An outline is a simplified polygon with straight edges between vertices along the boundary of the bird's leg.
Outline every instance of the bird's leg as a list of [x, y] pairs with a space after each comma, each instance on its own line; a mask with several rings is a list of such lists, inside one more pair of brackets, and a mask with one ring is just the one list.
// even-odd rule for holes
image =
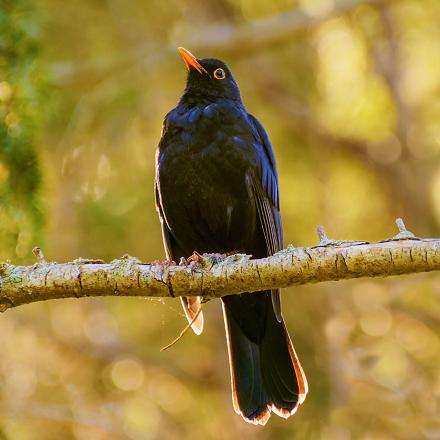
[[203, 258], [201, 255], [195, 252], [192, 255], [187, 258], [183, 257], [181, 257], [179, 262], [179, 266], [188, 266], [191, 268], [193, 268], [196, 264], [200, 263], [200, 262]]
[[196, 251], [194, 251], [192, 255], [187, 259], [187, 264], [191, 265], [192, 264], [203, 264], [205, 260], [204, 256], [199, 253]]
[[[187, 259], [183, 257], [181, 257], [179, 262], [179, 266], [189, 266], [190, 269], [194, 269], [196, 265], [201, 265], [206, 266], [206, 262], [205, 257], [198, 253], [199, 252], [194, 251], [194, 253]], [[210, 299], [211, 298], [201, 297], [201, 304], [207, 303]], [[194, 322], [198, 315], [199, 315], [201, 308], [200, 308], [193, 320], [192, 322]], [[191, 326], [191, 324], [188, 325]]]
[[193, 268], [196, 266], [200, 267], [204, 269], [210, 269], [213, 265], [217, 264], [226, 258], [227, 256], [236, 254], [236, 251], [224, 254], [218, 253], [207, 253], [203, 255], [196, 251], [194, 251], [192, 255], [186, 259], [185, 258], [181, 258], [179, 265], [185, 265]]

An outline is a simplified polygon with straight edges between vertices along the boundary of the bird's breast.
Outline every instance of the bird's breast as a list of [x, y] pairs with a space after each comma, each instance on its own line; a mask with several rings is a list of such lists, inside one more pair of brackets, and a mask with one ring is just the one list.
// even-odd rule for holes
[[[258, 165], [257, 151], [254, 145], [255, 138], [247, 120], [247, 114], [244, 109], [236, 106], [212, 103], [205, 106], [196, 106], [170, 115], [167, 125], [165, 138], [160, 146], [159, 159], [159, 165], [168, 173], [175, 174], [184, 170], [186, 175], [190, 175], [193, 180], [206, 182], [224, 181], [226, 187], [231, 179], [234, 184], [243, 181], [247, 172]], [[225, 172], [228, 178], [225, 182]]]
[[168, 126], [158, 157], [158, 181], [166, 218], [174, 234], [188, 241], [186, 245], [202, 251], [221, 252], [239, 249], [247, 236], [252, 234], [255, 227], [256, 214], [248, 177], [257, 164], [256, 152], [253, 143], [252, 133], [248, 130], [241, 114], [231, 110], [229, 114], [214, 104], [200, 108], [195, 108], [190, 110]]

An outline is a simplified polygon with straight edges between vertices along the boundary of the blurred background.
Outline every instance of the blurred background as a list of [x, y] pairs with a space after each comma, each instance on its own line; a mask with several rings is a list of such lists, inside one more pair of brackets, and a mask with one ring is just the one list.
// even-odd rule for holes
[[[340, 239], [382, 240], [398, 233], [393, 220], [401, 215], [409, 229], [421, 236], [440, 236], [440, 2], [436, 0], [369, 1], [365, 0], [169, 0], [74, 0], [0, 0], [0, 261], [32, 265], [32, 247], [41, 245], [48, 260], [63, 262], [80, 257], [113, 259], [127, 253], [148, 261], [164, 257], [153, 195], [154, 156], [164, 114], [175, 106], [184, 86], [186, 71], [176, 46], [184, 46], [200, 57], [217, 57], [226, 61], [233, 71], [248, 109], [259, 118], [270, 134], [278, 160], [286, 242], [300, 246], [317, 244], [316, 225], [325, 224], [329, 236]], [[284, 314], [310, 384], [309, 396], [296, 415], [287, 421], [273, 416], [265, 428], [250, 426], [232, 411], [226, 345], [219, 300], [205, 307], [206, 330], [200, 338], [188, 332], [179, 343], [164, 353], [158, 352], [186, 326], [179, 302], [132, 298], [108, 298], [55, 301], [19, 307], [0, 316], [0, 440], [138, 439], [440, 439], [440, 275], [424, 274], [384, 280], [361, 280], [305, 286], [284, 291]]]

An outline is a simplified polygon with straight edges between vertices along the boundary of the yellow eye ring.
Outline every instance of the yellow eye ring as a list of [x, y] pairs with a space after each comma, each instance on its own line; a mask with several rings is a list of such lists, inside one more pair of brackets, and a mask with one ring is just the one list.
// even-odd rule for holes
[[226, 74], [223, 68], [217, 68], [214, 72], [213, 74], [215, 79], [222, 80], [226, 78]]

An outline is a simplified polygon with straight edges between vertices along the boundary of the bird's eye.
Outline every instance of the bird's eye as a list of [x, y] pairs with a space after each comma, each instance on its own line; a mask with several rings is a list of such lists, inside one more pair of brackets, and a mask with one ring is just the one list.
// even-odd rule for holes
[[225, 79], [226, 75], [224, 70], [221, 68], [217, 68], [213, 73], [215, 78], [219, 80]]

